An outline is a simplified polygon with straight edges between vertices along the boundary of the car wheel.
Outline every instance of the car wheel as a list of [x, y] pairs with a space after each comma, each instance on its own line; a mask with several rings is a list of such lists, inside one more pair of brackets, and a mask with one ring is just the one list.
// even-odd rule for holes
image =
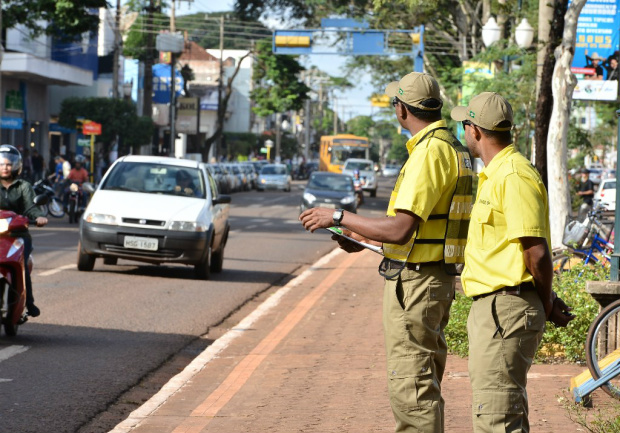
[[195, 274], [198, 279], [204, 280], [208, 280], [210, 277], [210, 266], [211, 256], [212, 250], [210, 245], [207, 250], [205, 258], [199, 263], [195, 265]]
[[116, 265], [118, 261], [118, 258], [114, 257], [106, 257], [103, 259], [103, 263], [106, 265]]
[[372, 197], [376, 197], [376, 193], [377, 193], [376, 189], [371, 191], [370, 192], [370, 196]]
[[81, 246], [81, 241], [78, 244], [78, 253], [77, 264], [78, 270], [83, 271], [92, 271], [94, 268], [95, 260], [96, 260], [95, 256], [87, 254], [83, 250]]

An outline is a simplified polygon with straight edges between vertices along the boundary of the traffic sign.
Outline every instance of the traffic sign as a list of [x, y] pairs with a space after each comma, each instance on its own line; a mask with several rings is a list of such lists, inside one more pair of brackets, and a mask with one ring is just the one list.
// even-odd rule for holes
[[84, 122], [82, 129], [82, 133], [85, 135], [101, 135], [102, 131], [102, 125], [98, 123], [91, 121], [89, 122]]
[[268, 148], [264, 147], [261, 147], [260, 149], [260, 153], [265, 154], [269, 153], [268, 152]]

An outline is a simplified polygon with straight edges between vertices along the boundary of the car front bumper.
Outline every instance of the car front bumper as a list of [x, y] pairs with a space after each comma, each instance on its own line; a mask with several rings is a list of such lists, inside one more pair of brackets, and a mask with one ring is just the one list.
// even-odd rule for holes
[[[88, 223], [82, 219], [80, 231], [81, 246], [86, 253], [102, 257], [112, 257], [151, 263], [170, 263], [199, 264], [204, 257], [209, 238], [209, 232], [187, 232], [118, 226]], [[157, 250], [153, 251], [124, 247], [125, 236], [132, 236], [157, 239]]]

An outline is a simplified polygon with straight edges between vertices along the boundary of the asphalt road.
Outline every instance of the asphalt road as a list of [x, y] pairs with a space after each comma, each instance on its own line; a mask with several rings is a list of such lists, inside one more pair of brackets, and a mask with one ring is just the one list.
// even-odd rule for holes
[[[99, 258], [93, 272], [79, 272], [76, 268], [77, 227], [68, 224], [68, 219], [54, 220], [45, 228], [33, 229], [35, 266], [33, 278], [37, 303], [43, 314], [20, 327], [17, 338], [0, 337], [0, 431], [56, 433], [94, 431], [93, 420], [98, 419], [98, 429], [110, 428], [122, 420], [122, 415], [109, 410], [128, 390], [140, 385], [147, 376], [162, 372], [158, 380], [164, 381], [177, 372], [164, 367], [174, 357], [198, 342], [203, 346], [211, 342], [200, 338], [261, 293], [282, 286], [334, 247], [327, 233], [307, 234], [298, 222], [298, 207], [302, 191], [300, 182], [296, 182], [292, 192], [250, 192], [234, 194], [230, 218], [232, 230], [225, 253], [224, 270], [207, 281], [195, 280], [192, 266], [155, 266], [120, 260], [117, 266], [104, 265]], [[383, 215], [393, 179], [384, 179], [377, 198], [368, 198], [359, 213], [376, 216]]]

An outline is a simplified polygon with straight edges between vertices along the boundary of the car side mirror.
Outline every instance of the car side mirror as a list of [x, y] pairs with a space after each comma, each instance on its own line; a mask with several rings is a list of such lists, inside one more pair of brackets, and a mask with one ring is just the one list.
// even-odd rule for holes
[[222, 204], [227, 204], [231, 202], [231, 196], [226, 194], [221, 194], [217, 196], [219, 197], [213, 199], [213, 205]]

